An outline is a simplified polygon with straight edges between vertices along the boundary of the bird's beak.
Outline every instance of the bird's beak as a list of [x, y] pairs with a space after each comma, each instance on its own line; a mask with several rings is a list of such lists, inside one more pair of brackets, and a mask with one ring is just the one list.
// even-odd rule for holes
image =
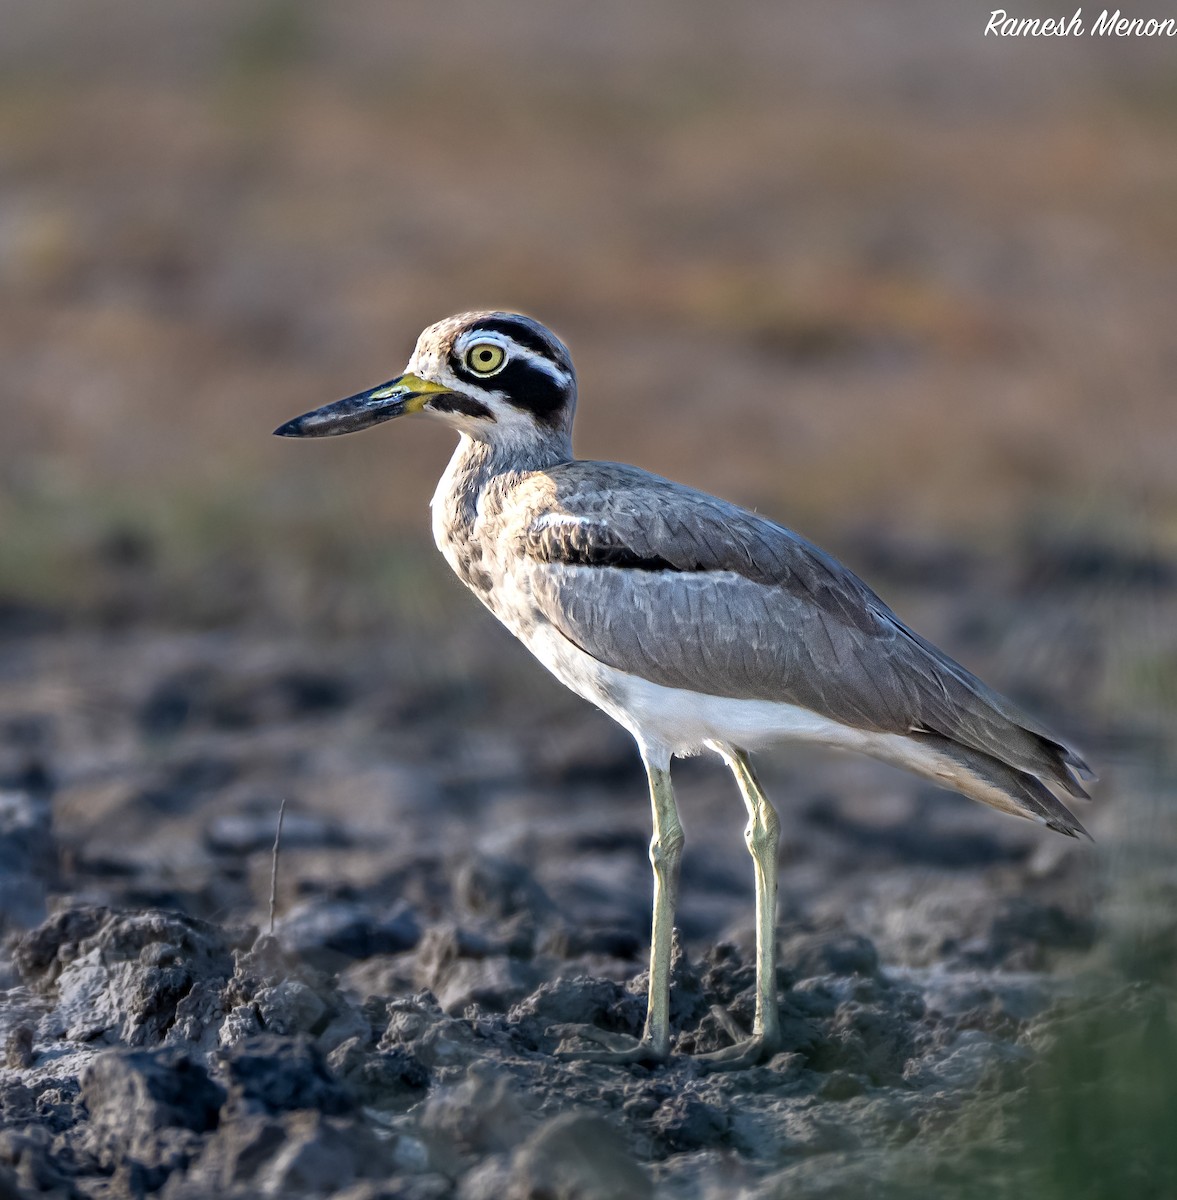
[[338, 435], [353, 432], [396, 417], [419, 412], [430, 396], [447, 393], [450, 389], [412, 374], [406, 374], [389, 382], [311, 411], [287, 422], [274, 431], [275, 435], [286, 437], [313, 437]]

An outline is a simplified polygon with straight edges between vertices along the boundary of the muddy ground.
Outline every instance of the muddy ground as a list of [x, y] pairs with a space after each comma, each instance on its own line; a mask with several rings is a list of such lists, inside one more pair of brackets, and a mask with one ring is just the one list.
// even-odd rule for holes
[[[985, 39], [986, 13], [940, 0], [844, 0], [836, 6], [659, 0], [308, 3], [304, 0], [10, 0], [0, 36], [0, 1197], [86, 1197], [814, 1197], [1010, 1195], [1040, 1199], [1177, 1196], [1177, 979], [1177, 435], [1173, 319], [1177, 274], [1177, 109], [1171, 45], [1161, 39]], [[702, 1076], [689, 1059], [751, 1019], [752, 877], [736, 790], [712, 761], [675, 767], [686, 834], [673, 1014], [679, 1055], [661, 1069], [597, 1067], [558, 1059], [562, 1025], [588, 1021], [626, 1032], [642, 1022], [650, 895], [645, 781], [627, 736], [551, 681], [461, 589], [427, 543], [427, 499], [449, 453], [449, 435], [421, 422], [305, 445], [269, 437], [280, 420], [396, 375], [423, 325], [480, 305], [528, 310], [567, 339], [579, 370], [578, 451], [627, 461], [761, 509], [843, 556], [913, 625], [1078, 745], [1102, 776], [1080, 818], [1096, 839], [1083, 845], [982, 809], [868, 761], [793, 750], [763, 757], [762, 774], [783, 815], [780, 994], [787, 1046], [768, 1064], [743, 1074]], [[271, 849], [280, 802], [287, 802], [273, 938], [268, 937]]]
[[[1099, 727], [1045, 679], [1037, 705], [1066, 720], [1108, 780], [1081, 814], [1098, 841], [1093, 848], [982, 809], [867, 761], [818, 754], [768, 756], [764, 773], [784, 819], [779, 982], [786, 1045], [764, 1066], [734, 1074], [702, 1074], [689, 1054], [727, 1044], [717, 1006], [746, 1028], [752, 1016], [752, 876], [735, 791], [716, 765], [690, 760], [677, 767], [687, 839], [672, 1016], [678, 1054], [655, 1069], [565, 1062], [563, 1025], [585, 1022], [633, 1033], [641, 1027], [649, 898], [643, 774], [626, 734], [564, 692], [488, 619], [452, 627], [431, 645], [396, 624], [361, 635], [268, 635], [258, 625], [185, 633], [146, 627], [135, 607], [152, 589], [149, 555], [135, 567], [114, 556], [104, 615], [9, 605], [3, 617], [0, 861], [3, 865], [4, 956], [0, 957], [0, 1196], [371, 1197], [944, 1195], [976, 1181], [978, 1160], [988, 1187], [1034, 1180], [1035, 1162], [1022, 1159], [1023, 1107], [1065, 1085], [1042, 1072], [1076, 1020], [1095, 1021], [1082, 1038], [1085, 1060], [1114, 1075], [1127, 1053], [1116, 1042], [1148, 1031], [1162, 1057], [1172, 976], [1172, 800], [1161, 802], [1144, 765], [1163, 759], [1145, 729]], [[875, 546], [875, 570], [918, 609], [948, 608], [954, 629], [983, 656], [996, 613], [1006, 614], [995, 644], [1017, 647], [1056, 604], [1094, 635], [1105, 598], [1153, 612], [1177, 602], [1177, 570], [1163, 562], [1116, 562], [1109, 551], [1040, 548], [1003, 566], [928, 547], [888, 556]], [[273, 936], [266, 934], [276, 816], [287, 801]], [[1096, 583], [1083, 579], [1091, 555], [1105, 555]]]

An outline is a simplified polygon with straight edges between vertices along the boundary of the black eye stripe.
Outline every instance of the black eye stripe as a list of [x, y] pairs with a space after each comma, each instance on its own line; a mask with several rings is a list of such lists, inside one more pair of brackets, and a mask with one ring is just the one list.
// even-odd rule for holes
[[547, 371], [524, 360], [514, 360], [492, 378], [495, 388], [503, 393], [512, 406], [532, 413], [538, 421], [550, 423], [568, 402], [568, 389], [560, 385]]
[[434, 411], [459, 413], [476, 418], [494, 420], [493, 414], [489, 408], [474, 398], [457, 393], [444, 393], [431, 398], [426, 405]]

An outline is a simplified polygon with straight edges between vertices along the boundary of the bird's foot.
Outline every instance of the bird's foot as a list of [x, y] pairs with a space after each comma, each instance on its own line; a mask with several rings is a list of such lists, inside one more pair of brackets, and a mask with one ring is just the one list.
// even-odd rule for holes
[[[559, 1059], [617, 1064], [640, 1063], [655, 1064], [665, 1062], [669, 1055], [669, 1048], [658, 1048], [651, 1038], [644, 1036], [640, 1039], [625, 1034], [609, 1032], [588, 1024], [563, 1024], [550, 1027], [549, 1031], [563, 1038], [555, 1056]], [[563, 1048], [567, 1040], [578, 1038], [602, 1047], [596, 1050]]]
[[776, 1039], [767, 1038], [763, 1033], [745, 1038], [730, 1046], [708, 1053], [696, 1055], [692, 1059], [703, 1073], [740, 1070], [759, 1065], [773, 1055], [777, 1049]]
[[749, 1036], [743, 1033], [727, 1011], [714, 1005], [710, 1011], [734, 1043], [718, 1050], [693, 1056], [693, 1060], [704, 1073], [745, 1069], [759, 1064], [771, 1057], [779, 1049], [780, 1039], [779, 1031], [775, 1029], [758, 1031]]

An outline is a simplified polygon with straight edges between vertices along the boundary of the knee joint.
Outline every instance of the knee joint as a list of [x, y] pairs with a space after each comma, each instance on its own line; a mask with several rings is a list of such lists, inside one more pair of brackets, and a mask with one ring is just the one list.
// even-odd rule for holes
[[745, 840], [752, 854], [774, 853], [779, 843], [780, 829], [779, 816], [770, 806], [758, 810], [745, 829]]
[[685, 839], [681, 827], [676, 826], [652, 837], [649, 849], [650, 860], [656, 870], [660, 871], [672, 868], [677, 864], [680, 858]]

